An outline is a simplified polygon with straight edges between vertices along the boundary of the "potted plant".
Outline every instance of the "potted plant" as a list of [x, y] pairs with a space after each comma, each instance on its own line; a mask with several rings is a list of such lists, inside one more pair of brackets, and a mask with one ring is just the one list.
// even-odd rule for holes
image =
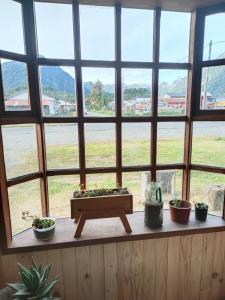
[[174, 199], [174, 200], [169, 201], [170, 212], [171, 220], [178, 223], [184, 224], [188, 223], [191, 209], [191, 203], [183, 200]]
[[56, 285], [58, 281], [57, 277], [51, 281], [48, 281], [49, 274], [51, 269], [51, 265], [44, 268], [40, 267], [42, 266], [37, 266], [32, 258], [32, 265], [28, 268], [24, 267], [22, 264], [18, 263], [19, 269], [19, 274], [21, 281], [20, 283], [8, 284], [12, 289], [14, 293], [10, 299], [20, 299], [24, 300], [31, 299], [36, 300], [60, 299], [58, 298], [52, 298], [52, 288]]
[[22, 219], [27, 220], [32, 220], [32, 226], [34, 233], [35, 237], [40, 240], [47, 240], [51, 239], [54, 235], [55, 231], [55, 220], [52, 218], [46, 217], [42, 218], [30, 215], [29, 211], [23, 211], [22, 214]]
[[208, 212], [208, 205], [206, 203], [202, 202], [197, 202], [199, 203], [195, 203], [195, 215], [196, 219], [203, 222], [206, 221], [207, 216]]
[[116, 217], [120, 217], [123, 224], [127, 233], [132, 232], [125, 214], [133, 214], [133, 197], [126, 188], [120, 188], [108, 189], [102, 188], [104, 189], [83, 190], [79, 191], [75, 191], [71, 200], [71, 218], [75, 219], [75, 223], [79, 223], [78, 224], [75, 234], [76, 238], [80, 237], [82, 231], [86, 220], [88, 219], [105, 218]]

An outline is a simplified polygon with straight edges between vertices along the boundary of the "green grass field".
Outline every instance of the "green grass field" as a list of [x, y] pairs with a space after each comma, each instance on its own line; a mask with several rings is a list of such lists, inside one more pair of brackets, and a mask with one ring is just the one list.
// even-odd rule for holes
[[[41, 215], [39, 180], [35, 180], [30, 182], [22, 184], [9, 188], [10, 208], [12, 216], [13, 233], [18, 232], [27, 227], [27, 223], [21, 220], [21, 214], [22, 210], [29, 210], [36, 215]], [[48, 180], [50, 210], [53, 216], [70, 216], [70, 205], [69, 201], [74, 190], [79, 188], [79, 176], [72, 175], [70, 176], [62, 176], [50, 177]], [[196, 138], [193, 142], [193, 150], [192, 159], [193, 163], [221, 166], [225, 166], [225, 138]], [[213, 185], [221, 185], [225, 186], [225, 176], [220, 174], [216, 174], [204, 172], [193, 171], [191, 178], [191, 201], [207, 201], [208, 193], [208, 189]], [[98, 167], [115, 166], [115, 143], [110, 143], [91, 143], [86, 146], [86, 159], [87, 167]], [[78, 148], [67, 145], [59, 146], [55, 145], [47, 148], [48, 168], [66, 168], [78, 166]], [[146, 140], [140, 141], [123, 141], [123, 165], [140, 165], [149, 164], [150, 155], [149, 144]], [[158, 153], [157, 162], [161, 164], [172, 163], [181, 163], [183, 159], [183, 141], [179, 139], [158, 140]], [[138, 210], [143, 209], [143, 172], [123, 173], [123, 186], [127, 186], [134, 195], [134, 209]], [[98, 174], [96, 175], [87, 175], [87, 189], [102, 187], [114, 187], [116, 184], [116, 178], [115, 174]], [[32, 169], [32, 165], [35, 165], [34, 154], [30, 152], [19, 166], [14, 168], [14, 175], [16, 176], [18, 170], [23, 170]], [[182, 171], [177, 170], [175, 180], [175, 188], [177, 196], [181, 197], [182, 183]], [[172, 195], [164, 194], [164, 200], [170, 199]]]

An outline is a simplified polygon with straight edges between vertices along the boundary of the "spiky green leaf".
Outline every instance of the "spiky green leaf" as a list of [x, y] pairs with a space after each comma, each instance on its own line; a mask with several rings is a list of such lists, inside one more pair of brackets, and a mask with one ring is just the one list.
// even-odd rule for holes
[[17, 291], [22, 290], [23, 290], [27, 287], [22, 283], [16, 283], [12, 284], [8, 284], [8, 286], [9, 286], [15, 290]]

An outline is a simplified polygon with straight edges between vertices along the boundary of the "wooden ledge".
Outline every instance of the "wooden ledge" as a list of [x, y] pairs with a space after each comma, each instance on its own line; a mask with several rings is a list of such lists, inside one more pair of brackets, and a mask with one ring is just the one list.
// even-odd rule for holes
[[225, 221], [220, 217], [209, 215], [206, 222], [200, 222], [195, 220], [194, 211], [191, 212], [190, 220], [187, 225], [178, 224], [170, 221], [169, 210], [164, 210], [164, 218], [163, 227], [159, 229], [150, 229], [144, 225], [144, 212], [136, 212], [128, 217], [132, 230], [132, 234], [127, 234], [124, 230], [119, 218], [106, 219], [88, 220], [85, 225], [81, 238], [74, 238], [75, 225], [73, 220], [64, 218], [64, 219], [56, 219], [56, 232], [54, 238], [51, 240], [46, 242], [35, 239], [32, 229], [26, 230], [14, 237], [9, 247], [3, 254], [22, 252], [26, 252], [64, 248], [75, 247], [126, 241], [150, 239], [184, 235], [202, 233], [225, 231]]

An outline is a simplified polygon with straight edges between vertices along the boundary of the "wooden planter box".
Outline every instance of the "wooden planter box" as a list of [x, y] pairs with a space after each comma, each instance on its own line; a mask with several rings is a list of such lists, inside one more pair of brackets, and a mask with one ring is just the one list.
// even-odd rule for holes
[[76, 198], [71, 199], [71, 218], [75, 219], [75, 223], [79, 223], [78, 224], [75, 234], [75, 237], [80, 237], [82, 231], [86, 220], [89, 219], [107, 218], [116, 217], [120, 217], [123, 224], [127, 233], [131, 233], [131, 229], [125, 214], [133, 214], [133, 195], [129, 193], [130, 194], [116, 195], [110, 195], [94, 197], [90, 197]]

